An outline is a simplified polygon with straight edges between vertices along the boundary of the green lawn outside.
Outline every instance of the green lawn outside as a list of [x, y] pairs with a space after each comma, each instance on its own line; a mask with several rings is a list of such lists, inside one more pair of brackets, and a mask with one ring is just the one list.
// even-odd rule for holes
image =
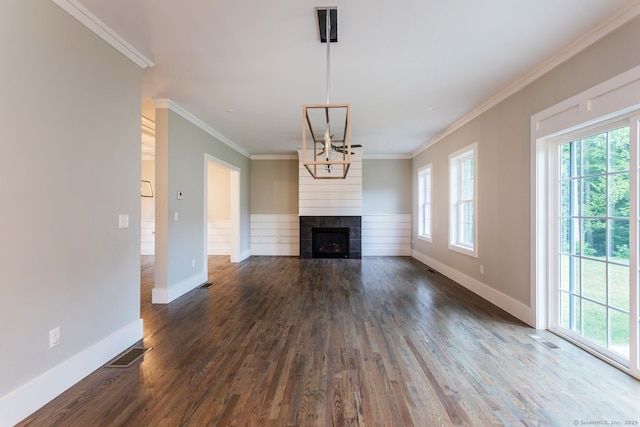
[[[624, 356], [629, 357], [630, 328], [629, 317], [629, 267], [608, 263], [603, 260], [575, 257], [572, 256], [575, 280], [573, 292], [569, 293], [570, 263], [571, 257], [567, 255], [561, 255], [560, 264], [561, 279], [560, 306], [560, 325], [576, 333]], [[575, 322], [571, 325], [571, 302], [574, 307], [573, 316]], [[628, 262], [628, 260], [611, 260], [615, 262]], [[609, 328], [607, 328], [607, 317], [609, 322]]]

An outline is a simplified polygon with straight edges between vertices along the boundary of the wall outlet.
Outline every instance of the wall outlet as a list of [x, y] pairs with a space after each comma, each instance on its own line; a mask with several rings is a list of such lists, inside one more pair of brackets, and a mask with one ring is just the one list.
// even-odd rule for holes
[[484, 272], [484, 266], [482, 265], [480, 265], [480, 272], [483, 276]]
[[50, 343], [49, 341], [50, 348], [52, 348], [60, 344], [61, 337], [60, 334], [60, 327], [53, 328], [55, 329], [50, 330], [49, 335]]
[[196, 265], [196, 260], [194, 259], [192, 259], [191, 266], [192, 264], [192, 268], [194, 268]]
[[178, 221], [179, 219], [179, 214], [180, 213], [176, 212], [174, 214], [174, 221]]

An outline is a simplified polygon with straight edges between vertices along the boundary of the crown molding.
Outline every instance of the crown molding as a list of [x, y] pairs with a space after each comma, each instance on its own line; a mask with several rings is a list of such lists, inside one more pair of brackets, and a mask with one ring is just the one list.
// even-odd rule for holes
[[265, 155], [261, 155], [257, 154], [259, 155], [253, 155], [251, 156], [251, 160], [296, 160], [298, 159], [298, 155], [294, 154], [279, 154]]
[[617, 13], [567, 47], [515, 81], [498, 93], [455, 122], [442, 132], [411, 153], [412, 158], [439, 142], [452, 133], [509, 97], [569, 59], [630, 21], [640, 15], [640, 1], [632, 0]]
[[251, 159], [251, 154], [209, 126], [182, 107], [169, 99], [152, 99], [153, 104], [156, 109], [168, 109], [174, 112], [225, 144], [234, 150], [246, 157]]
[[76, 0], [51, 0], [57, 5], [68, 13], [109, 44], [141, 68], [144, 69], [155, 66], [154, 63], [125, 40], [98, 18], [83, 6]]
[[363, 154], [363, 159], [366, 160], [407, 160], [412, 158], [410, 154]]

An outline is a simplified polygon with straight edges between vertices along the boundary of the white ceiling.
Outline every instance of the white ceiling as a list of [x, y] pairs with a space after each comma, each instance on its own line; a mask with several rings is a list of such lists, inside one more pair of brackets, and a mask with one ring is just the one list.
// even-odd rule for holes
[[293, 154], [301, 145], [302, 105], [326, 102], [326, 45], [319, 42], [315, 7], [337, 5], [339, 42], [331, 45], [331, 102], [352, 104], [352, 144], [363, 144], [366, 155], [410, 155], [499, 93], [578, 48], [636, 15], [638, 0], [399, 0], [393, 2], [378, 0], [287, 0], [265, 1], [211, 0], [76, 0], [156, 65], [143, 72], [142, 98], [168, 98], [233, 143], [253, 155]]

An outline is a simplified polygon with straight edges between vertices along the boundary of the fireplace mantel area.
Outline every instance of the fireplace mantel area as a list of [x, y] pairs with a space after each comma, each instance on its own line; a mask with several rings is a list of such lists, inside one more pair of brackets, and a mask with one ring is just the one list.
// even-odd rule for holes
[[[313, 244], [313, 240], [314, 229], [327, 231], [333, 229], [339, 230], [348, 229], [349, 240], [347, 246], [348, 253], [339, 258], [348, 258], [361, 259], [362, 255], [361, 230], [361, 216], [300, 216], [300, 258], [314, 258]], [[337, 258], [334, 256], [328, 256], [332, 258]]]

